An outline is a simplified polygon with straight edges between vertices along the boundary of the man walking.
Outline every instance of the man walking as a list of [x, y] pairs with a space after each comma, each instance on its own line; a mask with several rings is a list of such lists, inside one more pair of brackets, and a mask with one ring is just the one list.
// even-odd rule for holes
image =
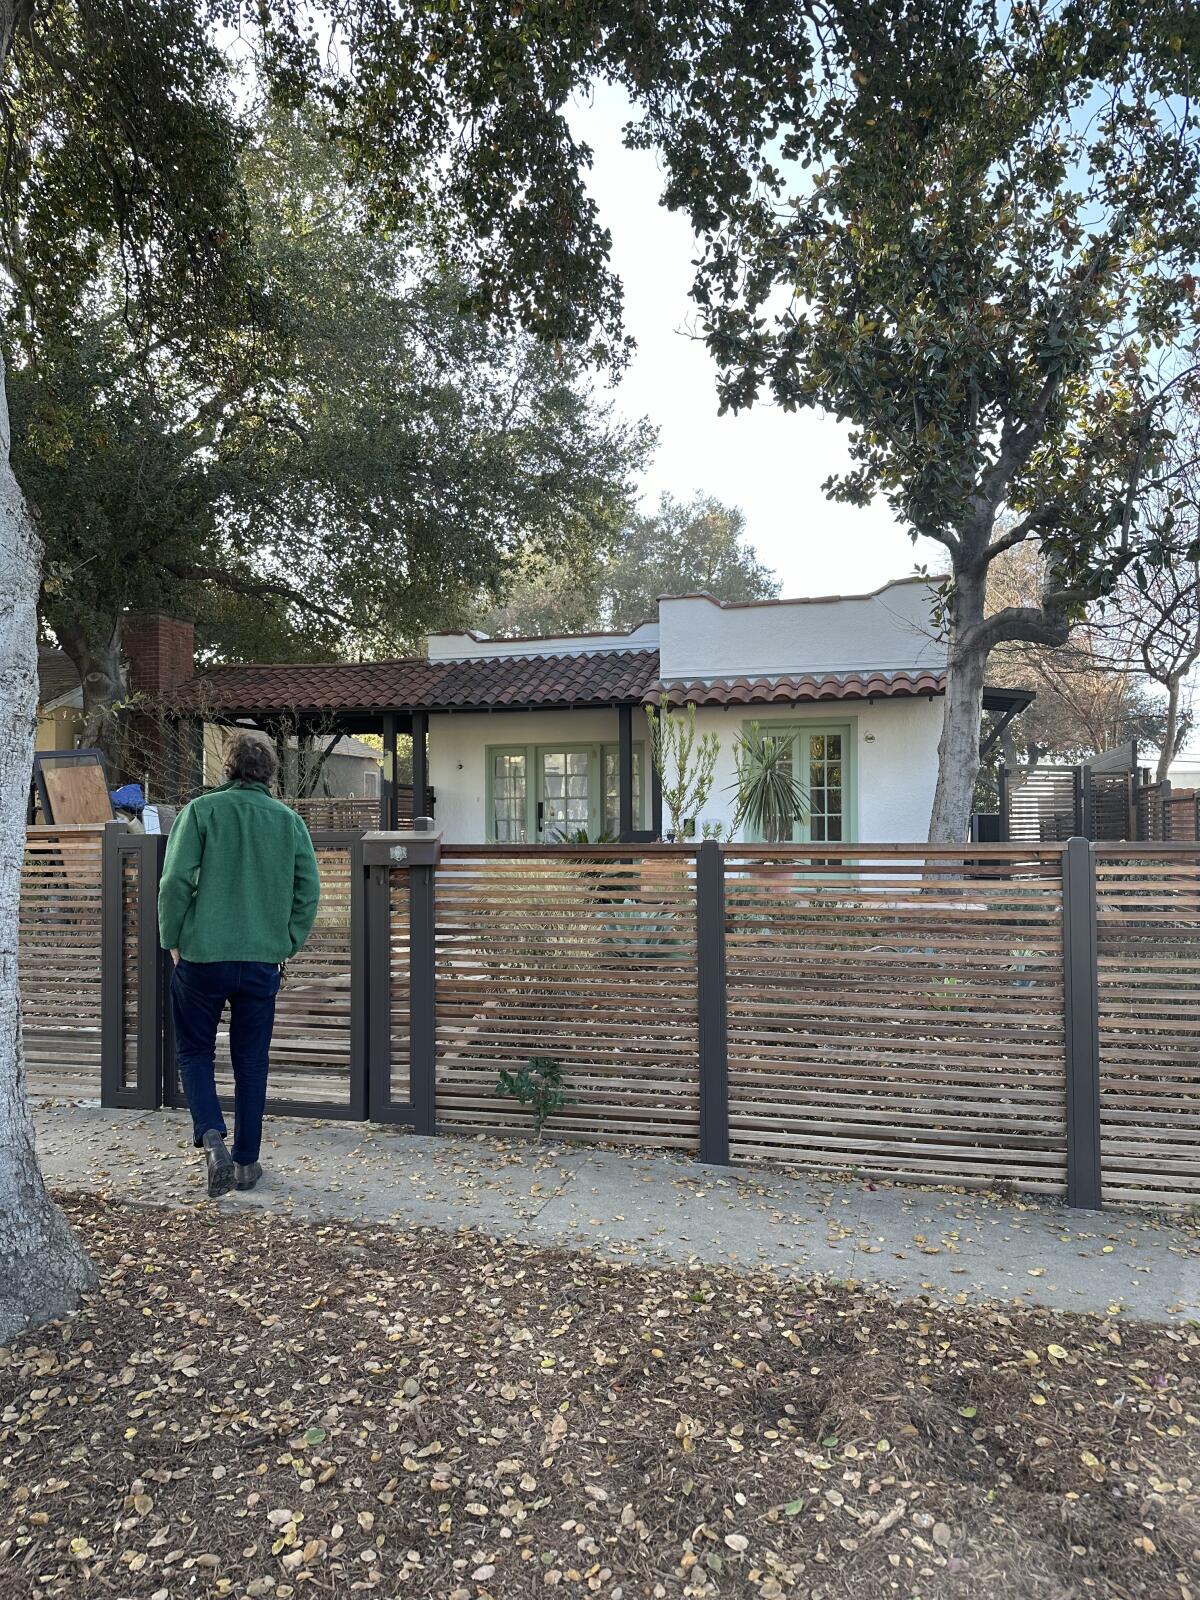
[[[283, 964], [301, 949], [315, 920], [320, 890], [318, 867], [308, 830], [299, 815], [269, 793], [278, 767], [273, 748], [260, 739], [242, 733], [232, 740], [225, 762], [226, 784], [187, 803], [170, 830], [158, 900], [160, 940], [175, 961], [171, 995], [180, 1073], [193, 1121], [194, 1146], [205, 1151], [209, 1195], [218, 1196], [233, 1188], [252, 1189], [262, 1174], [259, 1159], [271, 1037]], [[226, 1145], [226, 1128], [215, 1086], [215, 1049], [218, 1026], [227, 1001], [230, 1009], [229, 1042], [235, 1085], [235, 1131], [232, 1155]]]

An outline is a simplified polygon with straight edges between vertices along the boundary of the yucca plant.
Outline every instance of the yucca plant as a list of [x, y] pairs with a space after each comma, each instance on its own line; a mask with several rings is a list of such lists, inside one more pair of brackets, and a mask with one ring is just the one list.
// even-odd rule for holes
[[752, 721], [736, 740], [733, 749], [737, 777], [735, 782], [736, 804], [733, 830], [747, 826], [754, 836], [768, 843], [791, 842], [795, 822], [806, 818], [808, 810], [808, 795], [794, 775], [791, 739], [771, 732]]

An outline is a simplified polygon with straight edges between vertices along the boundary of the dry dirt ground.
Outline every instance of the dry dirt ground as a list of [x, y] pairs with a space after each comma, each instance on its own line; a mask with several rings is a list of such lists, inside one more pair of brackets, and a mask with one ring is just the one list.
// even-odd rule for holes
[[80, 1196], [67, 1204], [103, 1273], [79, 1315], [0, 1350], [0, 1596], [16, 1597], [318, 1597], [356, 1594], [453, 1600], [529, 1597], [891, 1597], [1162, 1596], [1200, 1600], [1200, 1330], [1185, 1321], [1165, 1328], [1109, 1317], [889, 1299], [880, 1291], [715, 1268], [650, 1267], [462, 1233], [306, 1224], [210, 1207], [155, 1211]]

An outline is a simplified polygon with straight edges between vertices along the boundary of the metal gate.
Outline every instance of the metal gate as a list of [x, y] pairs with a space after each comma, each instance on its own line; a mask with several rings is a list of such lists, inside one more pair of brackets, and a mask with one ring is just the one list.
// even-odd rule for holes
[[[267, 1107], [269, 1114], [359, 1120], [367, 1117], [366, 1023], [367, 1005], [362, 835], [356, 830], [318, 831], [312, 835], [321, 875], [321, 894], [315, 924], [303, 951], [289, 962], [276, 1006]], [[185, 1106], [179, 1075], [170, 1002], [171, 960], [158, 944], [157, 889], [166, 839], [118, 832], [112, 847], [122, 861], [138, 860], [137, 873], [126, 866], [117, 879], [120, 894], [106, 897], [105, 1070], [102, 1074], [102, 1103]], [[217, 1083], [223, 1104], [233, 1104], [227, 1011], [217, 1038]], [[136, 1060], [137, 1099], [128, 1098], [130, 1056]]]

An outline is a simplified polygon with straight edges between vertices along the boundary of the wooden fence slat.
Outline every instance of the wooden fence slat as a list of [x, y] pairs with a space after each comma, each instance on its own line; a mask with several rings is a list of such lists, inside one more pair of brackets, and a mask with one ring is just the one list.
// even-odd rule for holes
[[1173, 843], [1169, 846], [1096, 844], [1094, 851], [1096, 867], [1102, 1192], [1105, 1199], [1167, 1202], [1200, 1201], [1200, 860], [1195, 843]]
[[29, 827], [21, 880], [18, 933], [22, 1028], [28, 1085], [33, 1093], [98, 1099], [100, 1095], [101, 1021], [101, 862], [103, 827]]
[[730, 846], [726, 861], [727, 948], [731, 1147], [735, 1160], [781, 1159], [795, 1165], [967, 1184], [1002, 1180], [1056, 1195], [1065, 1190], [1066, 1154], [1062, 988], [1062, 848], [958, 850], [951, 883], [945, 848], [893, 846], [886, 877], [874, 860], [875, 846], [843, 847], [846, 870], [831, 881], [824, 845], [806, 861], [798, 850], [767, 852]]

